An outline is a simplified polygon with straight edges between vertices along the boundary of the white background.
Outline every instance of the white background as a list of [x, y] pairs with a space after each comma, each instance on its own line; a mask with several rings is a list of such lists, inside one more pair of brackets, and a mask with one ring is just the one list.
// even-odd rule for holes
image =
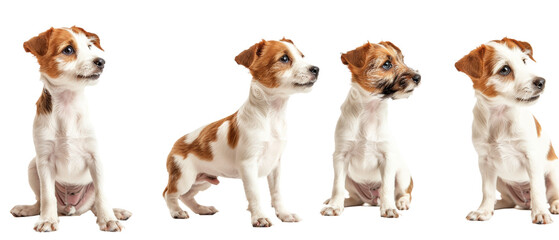
[[[552, 238], [559, 235], [559, 216], [553, 216], [555, 224], [544, 226], [532, 225], [529, 211], [499, 210], [489, 222], [467, 222], [465, 217], [469, 211], [476, 209], [481, 200], [481, 186], [476, 154], [471, 143], [471, 127], [474, 93], [468, 76], [455, 70], [454, 63], [480, 44], [507, 36], [531, 43], [542, 75], [547, 79], [546, 92], [532, 110], [547, 133], [559, 144], [559, 115], [556, 108], [559, 100], [557, 25], [559, 18], [550, 1], [408, 1], [377, 1], [355, 2], [347, 0], [339, 3], [292, 1], [180, 1], [17, 1], [0, 3], [0, 187], [0, 239], [46, 239], [97, 238], [117, 239], [176, 237], [186, 239], [264, 239], [349, 237], [356, 238], [463, 238], [486, 239], [490, 237], [533, 238]], [[268, 229], [252, 229], [241, 181], [221, 178], [221, 183], [198, 195], [199, 203], [216, 206], [220, 212], [213, 216], [198, 216], [189, 211], [191, 218], [187, 220], [171, 219], [161, 194], [167, 182], [166, 157], [176, 139], [200, 126], [222, 118], [236, 111], [248, 96], [250, 77], [249, 71], [234, 62], [234, 56], [262, 39], [278, 40], [285, 36], [293, 40], [309, 62], [320, 67], [320, 78], [311, 93], [295, 95], [291, 98], [287, 109], [288, 141], [283, 157], [282, 189], [287, 206], [304, 218], [301, 223], [281, 223], [270, 208], [265, 178], [261, 182], [264, 207], [275, 225]], [[51, 27], [67, 27], [75, 25], [99, 35], [106, 54], [106, 67], [99, 84], [86, 91], [105, 169], [106, 190], [113, 206], [125, 208], [133, 212], [122, 233], [100, 233], [91, 212], [79, 217], [62, 217], [57, 233], [36, 234], [32, 229], [37, 217], [15, 218], [8, 212], [15, 204], [33, 204], [34, 196], [27, 182], [27, 165], [34, 155], [32, 127], [36, 101], [42, 89], [35, 57], [23, 51], [22, 43]], [[389, 108], [392, 131], [411, 170], [415, 185], [411, 210], [402, 212], [399, 219], [381, 219], [378, 207], [350, 207], [339, 217], [324, 217], [319, 214], [323, 201], [330, 196], [333, 178], [332, 159], [335, 124], [339, 115], [339, 108], [349, 90], [350, 72], [340, 61], [340, 55], [367, 42], [391, 41], [401, 48], [409, 66], [419, 70], [422, 76], [422, 84], [409, 99], [391, 102]]]

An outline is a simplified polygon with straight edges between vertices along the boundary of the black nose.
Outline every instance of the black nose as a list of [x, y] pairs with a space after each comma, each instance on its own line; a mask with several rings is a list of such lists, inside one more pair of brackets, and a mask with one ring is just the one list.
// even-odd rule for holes
[[93, 61], [94, 63], [99, 69], [103, 69], [105, 64], [105, 60], [101, 58], [97, 58]]
[[421, 81], [421, 75], [417, 74], [415, 74], [412, 78], [413, 82], [417, 84]]
[[313, 66], [309, 68], [309, 71], [314, 75], [317, 77], [319, 73], [319, 68], [315, 66]]
[[534, 79], [533, 83], [536, 87], [537, 88], [541, 90], [543, 90], [545, 86], [545, 79], [540, 77], [539, 77], [535, 79]]

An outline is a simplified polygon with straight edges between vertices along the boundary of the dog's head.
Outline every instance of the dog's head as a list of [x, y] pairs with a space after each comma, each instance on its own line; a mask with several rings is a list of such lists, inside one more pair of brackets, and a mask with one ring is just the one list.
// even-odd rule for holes
[[535, 102], [541, 95], [545, 87], [545, 79], [539, 76], [530, 68], [530, 64], [534, 63], [532, 46], [528, 43], [508, 38], [504, 38], [501, 40], [494, 40], [475, 49], [455, 63], [456, 70], [466, 73], [472, 80], [474, 89], [488, 98], [500, 101], [506, 104], [530, 104]]
[[363, 89], [382, 98], [389, 98], [396, 99], [408, 97], [419, 84], [421, 80], [421, 76], [414, 70], [408, 67], [404, 62], [404, 58], [400, 49], [390, 42], [381, 42], [378, 44], [367, 43], [353, 50], [341, 55], [341, 60], [343, 64], [347, 65], [352, 74], [352, 81], [356, 83]]
[[264, 40], [255, 44], [235, 57], [235, 61], [239, 64], [247, 67], [252, 75], [254, 80], [258, 82], [265, 87], [288, 94], [298, 92], [308, 92], [317, 80], [319, 68], [305, 62], [303, 58], [304, 56], [295, 46], [291, 40], [283, 38], [279, 41], [268, 41]]
[[76, 87], [88, 85], [96, 83], [102, 72], [106, 61], [100, 57], [103, 52], [99, 38], [96, 34], [88, 32], [81, 28], [75, 26], [70, 28], [52, 28], [27, 41], [23, 45], [25, 51], [33, 54], [37, 59], [40, 66], [40, 71], [47, 80], [56, 86], [72, 87]]

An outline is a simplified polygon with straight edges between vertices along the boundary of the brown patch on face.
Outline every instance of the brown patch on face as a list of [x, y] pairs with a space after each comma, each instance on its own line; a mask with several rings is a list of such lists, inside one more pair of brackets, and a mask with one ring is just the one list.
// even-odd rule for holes
[[[40, 71], [48, 75], [49, 77], [56, 78], [62, 73], [59, 69], [57, 60], [61, 60], [67, 62], [75, 61], [77, 57], [76, 53], [78, 49], [72, 34], [66, 30], [62, 29], [56, 29], [52, 28], [32, 38], [23, 44], [25, 51], [33, 54], [37, 59], [40, 66]], [[72, 46], [75, 50], [74, 54], [68, 55], [63, 54], [62, 51], [68, 46]]]
[[75, 33], [80, 33], [84, 34], [87, 38], [91, 40], [94, 45], [98, 48], [104, 51], [100, 44], [100, 40], [98, 36], [94, 33], [91, 33], [86, 31], [82, 28], [75, 26], [74, 26], [70, 29]]
[[551, 142], [550, 141], [550, 146], [548, 152], [547, 159], [550, 161], [555, 160], [559, 159], [558, 158], [554, 150]]
[[[290, 68], [294, 57], [287, 47], [281, 41], [293, 43], [292, 41], [284, 38], [280, 41], [268, 41], [264, 40], [252, 46], [235, 57], [235, 61], [239, 64], [247, 67], [250, 71], [254, 79], [261, 83], [263, 85], [269, 88], [275, 88], [280, 85], [279, 78], [278, 78], [282, 73]], [[280, 58], [286, 54], [290, 61], [285, 63], [280, 61]]]
[[[360, 85], [363, 89], [372, 93], [390, 95], [398, 91], [407, 87], [416, 72], [406, 66], [400, 49], [390, 42], [382, 42], [375, 44], [368, 43], [346, 53], [341, 55], [341, 60], [344, 65], [347, 65], [352, 74], [352, 81]], [[388, 69], [383, 68], [383, 64], [389, 62], [391, 67]]]
[[508, 47], [511, 48], [515, 48], [515, 47], [519, 48], [522, 52], [526, 53], [534, 62], [535, 60], [533, 57], [533, 50], [531, 46], [528, 42], [525, 42], [513, 39], [507, 38], [506, 37], [501, 40], [495, 40], [492, 42], [498, 42], [496, 43], [504, 44]]
[[43, 90], [42, 94], [36, 103], [37, 108], [36, 113], [37, 115], [50, 114], [52, 111], [52, 98], [48, 90], [44, 89]]
[[494, 48], [484, 45], [483, 45], [473, 50], [472, 51], [454, 64], [457, 70], [463, 72], [469, 76], [472, 80], [474, 89], [478, 90], [483, 94], [488, 97], [496, 97], [498, 93], [493, 85], [488, 85], [489, 76], [490, 77], [493, 75], [492, 70], [495, 63], [494, 56], [495, 52]]
[[542, 128], [540, 124], [535, 117], [536, 116], [533, 116], [535, 123], [537, 132], [537, 136], [539, 137], [541, 136], [541, 132]]

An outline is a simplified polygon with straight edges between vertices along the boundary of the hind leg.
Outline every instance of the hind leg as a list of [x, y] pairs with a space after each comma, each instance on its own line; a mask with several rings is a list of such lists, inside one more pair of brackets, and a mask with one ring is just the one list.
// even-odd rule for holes
[[499, 178], [498, 177], [497, 184], [497, 189], [500, 193], [501, 195], [501, 199], [496, 202], [495, 206], [495, 210], [499, 209], [514, 208], [516, 205], [510, 194], [511, 194], [508, 188], [504, 182]]
[[349, 197], [344, 199], [344, 207], [362, 206], [365, 202], [361, 199], [360, 195], [359, 195], [354, 182], [348, 177], [346, 177], [345, 185], [345, 189], [348, 191]]
[[18, 205], [13, 207], [10, 212], [15, 217], [23, 217], [39, 215], [40, 213], [40, 191], [39, 178], [35, 158], [30, 163], [28, 169], [28, 177], [29, 183], [36, 197], [36, 203], [32, 205]]
[[395, 198], [396, 202], [396, 206], [398, 210], [408, 210], [411, 202], [411, 194], [413, 187], [413, 181], [408, 171], [404, 170], [399, 172], [396, 177]]
[[[195, 181], [196, 177], [196, 172], [192, 170], [194, 168], [191, 166], [187, 166], [176, 164], [174, 157], [170, 157], [168, 161], [172, 161], [170, 165], [169, 163], [167, 165], [172, 167], [169, 170], [169, 180], [168, 185], [165, 190], [163, 195], [165, 199], [168, 208], [172, 217], [176, 219], [185, 219], [189, 218], [188, 213], [180, 208], [178, 201], [179, 196], [184, 194], [188, 192], [191, 188]], [[191, 159], [181, 159], [184, 165], [190, 163]]]
[[212, 215], [218, 212], [218, 211], [215, 207], [211, 206], [205, 206], [198, 204], [194, 198], [194, 197], [198, 192], [206, 190], [212, 185], [208, 182], [204, 182], [199, 184], [194, 184], [188, 192], [180, 196], [180, 200], [187, 206], [195, 213], [201, 215]]

